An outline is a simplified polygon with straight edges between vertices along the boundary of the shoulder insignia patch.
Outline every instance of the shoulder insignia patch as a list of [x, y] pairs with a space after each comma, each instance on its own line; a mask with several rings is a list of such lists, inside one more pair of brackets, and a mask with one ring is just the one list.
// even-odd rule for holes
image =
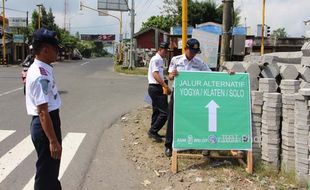
[[42, 75], [48, 76], [48, 74], [46, 70], [42, 67], [39, 67], [40, 73]]

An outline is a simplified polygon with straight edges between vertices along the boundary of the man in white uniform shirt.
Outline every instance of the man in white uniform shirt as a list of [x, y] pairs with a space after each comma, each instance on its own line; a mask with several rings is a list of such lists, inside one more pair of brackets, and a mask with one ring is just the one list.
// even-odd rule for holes
[[[185, 50], [184, 54], [177, 56], [173, 57], [169, 66], [169, 80], [174, 80], [174, 77], [178, 75], [178, 71], [211, 71], [207, 64], [205, 64], [202, 60], [197, 57], [195, 57], [197, 54], [201, 52], [200, 49], [200, 44], [197, 39], [192, 38], [187, 41]], [[173, 111], [174, 99], [173, 94], [172, 94], [170, 99], [169, 106], [169, 111], [167, 129], [166, 133], [165, 150], [165, 154], [168, 158], [172, 156], [172, 152], [173, 130], [173, 115], [174, 109]]]
[[59, 111], [61, 101], [55, 81], [53, 68], [51, 63], [56, 61], [60, 46], [54, 31], [52, 31], [42, 28], [34, 32], [32, 45], [35, 56], [35, 60], [28, 70], [26, 81], [26, 106], [28, 115], [32, 116], [31, 126], [30, 129], [32, 140], [36, 150], [38, 158], [36, 165], [36, 172], [34, 188], [36, 190], [61, 190], [61, 185], [58, 179], [61, 155], [62, 151], [61, 140], [61, 133]]
[[168, 106], [167, 97], [171, 92], [167, 84], [164, 79], [164, 60], [163, 60], [166, 56], [169, 45], [167, 42], [162, 42], [155, 56], [150, 60], [148, 72], [148, 84], [149, 82], [148, 92], [152, 100], [153, 114], [152, 112], [151, 126], [148, 132], [148, 136], [158, 142], [162, 142], [162, 137], [158, 133], [162, 127], [163, 127], [167, 120], [168, 114]]
[[[199, 40], [192, 38], [187, 41], [184, 54], [177, 56], [173, 57], [169, 66], [169, 80], [173, 80], [177, 76], [179, 71], [211, 71], [207, 64], [203, 62], [200, 58], [196, 57], [197, 53], [201, 53]], [[166, 134], [165, 149], [165, 154], [168, 158], [172, 156], [172, 152], [173, 130], [173, 117], [174, 109], [173, 111], [174, 100], [173, 93], [172, 93], [169, 104], [169, 108], [168, 121]], [[228, 69], [228, 73], [232, 74], [235, 72]]]

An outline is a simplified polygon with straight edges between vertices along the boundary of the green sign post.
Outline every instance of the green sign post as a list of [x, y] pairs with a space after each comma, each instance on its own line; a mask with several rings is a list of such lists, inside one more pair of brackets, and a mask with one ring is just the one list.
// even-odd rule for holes
[[174, 104], [174, 125], [173, 148], [178, 150], [183, 149], [197, 149], [220, 150], [252, 150], [251, 122], [251, 113], [250, 94], [249, 75], [245, 73], [230, 75], [226, 73], [214, 72], [180, 72], [175, 79]]

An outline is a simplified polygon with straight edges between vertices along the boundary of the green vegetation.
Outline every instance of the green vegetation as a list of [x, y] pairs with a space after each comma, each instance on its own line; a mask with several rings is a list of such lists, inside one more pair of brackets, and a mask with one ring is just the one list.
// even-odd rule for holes
[[134, 69], [128, 69], [128, 67], [122, 67], [122, 65], [120, 65], [114, 64], [114, 71], [120, 73], [126, 74], [137, 75], [142, 75], [146, 76], [148, 71], [146, 67], [138, 67]]
[[[222, 5], [218, 5], [215, 0], [200, 1], [194, 0], [188, 0], [188, 24], [191, 26], [195, 26], [196, 24], [200, 24], [206, 22], [215, 22], [221, 24], [222, 22], [223, 9]], [[181, 19], [182, 15], [182, 0], [164, 0], [164, 4], [161, 10], [162, 10], [161, 15], [155, 16], [150, 17], [146, 22], [143, 22], [141, 30], [142, 30], [148, 27], [156, 27], [169, 32], [170, 27], [178, 25], [181, 25], [182, 21]], [[235, 8], [233, 15], [233, 25], [236, 26], [240, 23], [240, 8]]]
[[274, 38], [284, 38], [288, 36], [287, 32], [286, 32], [285, 28], [279, 28], [277, 29], [272, 31], [271, 37]]
[[[92, 56], [99, 57], [108, 55], [107, 51], [103, 49], [104, 45], [102, 42], [85, 41], [81, 40], [80, 41], [80, 36], [78, 32], [76, 35], [71, 35], [69, 32], [64, 29], [59, 27], [55, 22], [55, 17], [51, 8], [49, 8], [47, 12], [46, 8], [43, 5], [41, 8], [41, 26], [50, 30], [56, 31], [58, 37], [64, 47], [64, 51], [67, 52], [71, 52], [76, 48], [80, 51], [83, 56], [84, 57], [88, 58]], [[37, 10], [34, 10], [32, 14], [31, 21], [31, 22], [28, 27], [29, 28], [22, 28], [17, 30], [13, 30], [14, 32], [15, 33], [22, 34], [27, 38], [29, 43], [32, 41], [32, 35], [34, 31], [38, 28], [38, 18], [39, 14]]]

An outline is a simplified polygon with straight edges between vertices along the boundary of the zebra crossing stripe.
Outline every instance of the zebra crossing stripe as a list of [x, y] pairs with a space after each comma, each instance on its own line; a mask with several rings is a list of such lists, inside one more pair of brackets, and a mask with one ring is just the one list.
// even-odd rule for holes
[[0, 130], [0, 142], [7, 138], [7, 137], [11, 135], [15, 132], [17, 131], [13, 130]]
[[[59, 179], [61, 179], [64, 173], [72, 160], [78, 149], [83, 140], [86, 135], [85, 133], [68, 133], [62, 142], [62, 149], [63, 147], [59, 175]], [[34, 180], [35, 176], [33, 176], [23, 189], [24, 190], [33, 190], [34, 184]]]
[[0, 169], [1, 167], [0, 174], [0, 183], [18, 166], [21, 162], [33, 152], [34, 148], [34, 147], [31, 140], [31, 136], [29, 135], [18, 144], [10, 150], [4, 155], [0, 158]]

